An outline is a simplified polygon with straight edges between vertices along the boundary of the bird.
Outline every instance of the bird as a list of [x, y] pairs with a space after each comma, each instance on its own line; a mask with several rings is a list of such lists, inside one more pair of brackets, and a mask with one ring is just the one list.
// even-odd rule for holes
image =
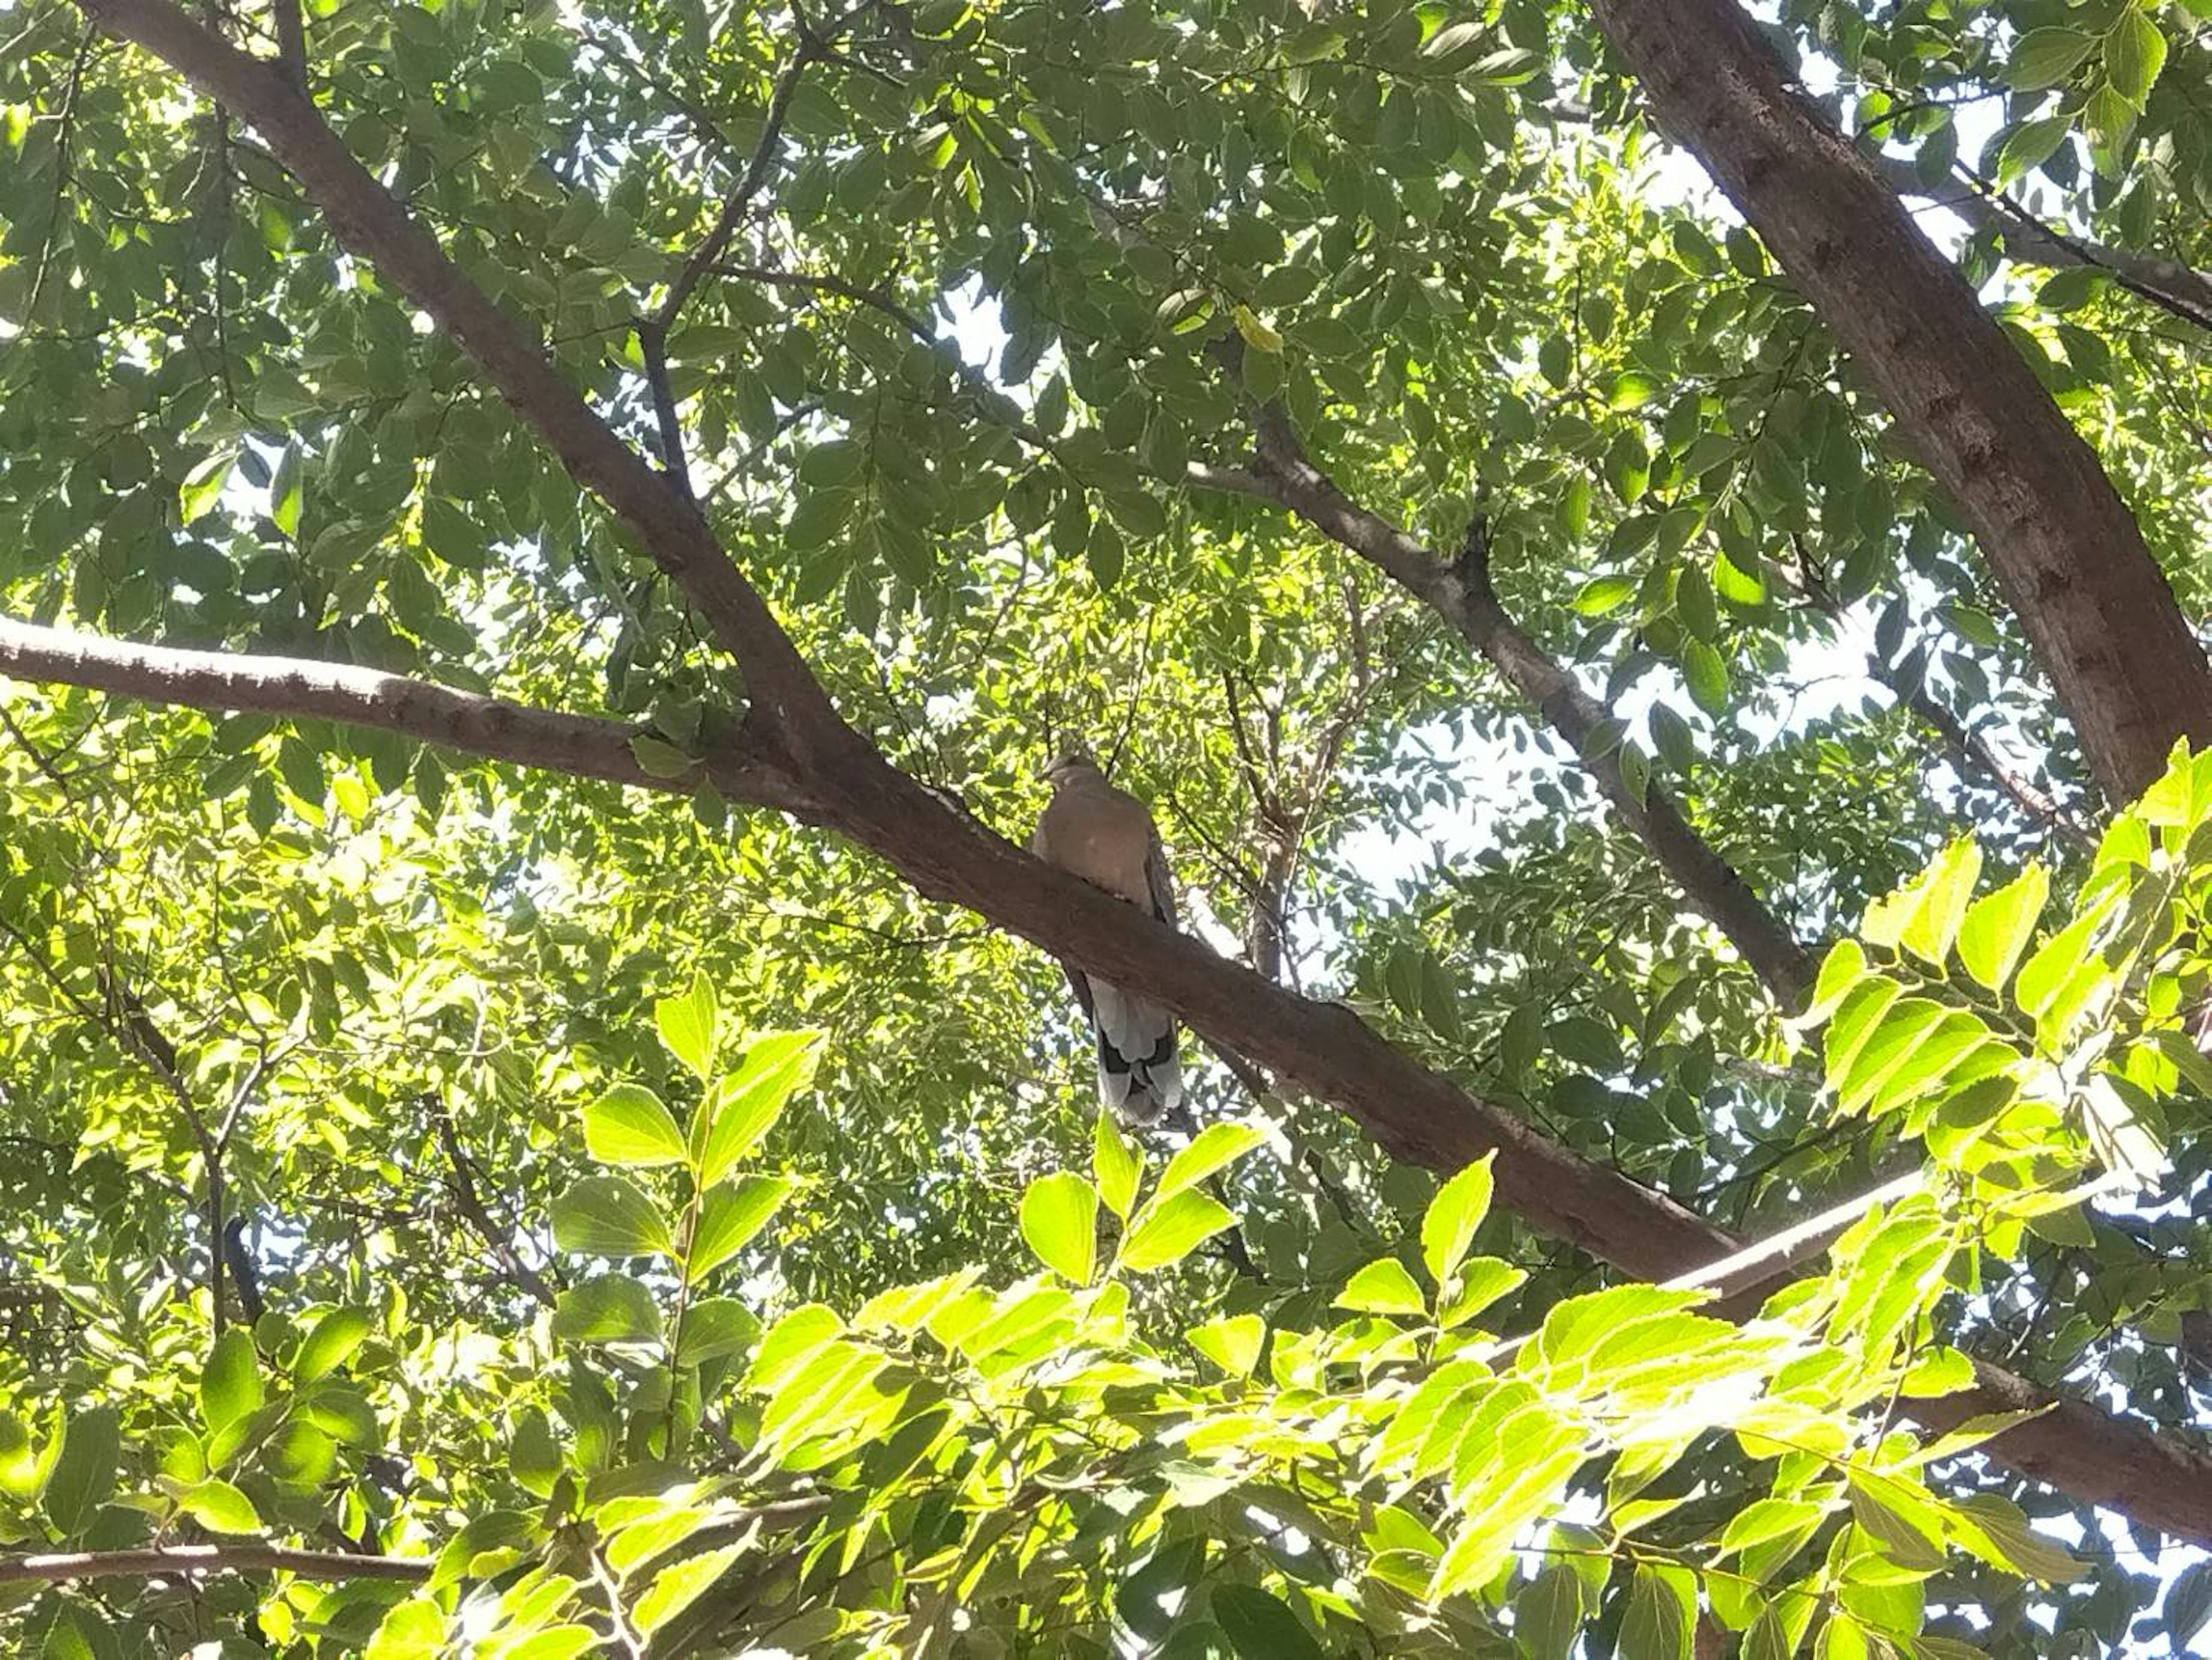
[[[1053, 795], [1037, 823], [1031, 846], [1037, 857], [1146, 909], [1171, 927], [1176, 925], [1176, 899], [1162, 841], [1150, 811], [1141, 800], [1111, 784], [1088, 752], [1073, 748], [1057, 756], [1043, 773]], [[1064, 963], [1070, 986], [1094, 1030], [1100, 1103], [1124, 1125], [1136, 1128], [1156, 1123], [1181, 1104], [1182, 1086], [1176, 1021], [1166, 1010], [1140, 994], [1094, 978]]]

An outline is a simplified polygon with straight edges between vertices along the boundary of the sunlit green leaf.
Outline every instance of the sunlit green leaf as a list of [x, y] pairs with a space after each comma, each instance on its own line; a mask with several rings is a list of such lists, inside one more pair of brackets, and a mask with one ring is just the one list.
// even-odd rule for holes
[[584, 1110], [584, 1127], [586, 1146], [595, 1163], [615, 1167], [646, 1167], [684, 1162], [688, 1154], [684, 1135], [659, 1098], [641, 1085], [618, 1083]]
[[1077, 1285], [1088, 1284], [1096, 1268], [1098, 1193], [1091, 1184], [1072, 1172], [1060, 1171], [1032, 1182], [1021, 1201], [1019, 1219], [1024, 1237], [1044, 1264]]

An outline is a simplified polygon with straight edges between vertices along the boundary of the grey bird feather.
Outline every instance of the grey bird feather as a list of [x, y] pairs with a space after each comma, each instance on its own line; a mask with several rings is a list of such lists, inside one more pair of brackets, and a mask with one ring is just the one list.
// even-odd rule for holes
[[[1165, 853], [1156, 825], [1142, 801], [1110, 784], [1087, 753], [1074, 750], [1058, 757], [1045, 773], [1054, 794], [1036, 826], [1031, 849], [1041, 858], [1147, 910], [1172, 927], [1176, 923], [1176, 899]], [[1099, 1100], [1126, 1125], [1152, 1124], [1181, 1104], [1182, 1087], [1177, 1026], [1171, 1014], [1140, 993], [1091, 977], [1063, 963], [1069, 982], [1094, 1031]]]

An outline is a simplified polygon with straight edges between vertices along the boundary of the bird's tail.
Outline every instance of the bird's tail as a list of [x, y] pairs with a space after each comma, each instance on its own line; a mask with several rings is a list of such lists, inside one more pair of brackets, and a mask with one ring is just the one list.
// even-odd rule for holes
[[1182, 1087], [1176, 1025], [1170, 1014], [1148, 1000], [1095, 980], [1091, 984], [1097, 1040], [1098, 1085], [1101, 1102], [1125, 1124], [1141, 1127], [1156, 1122], [1180, 1104]]

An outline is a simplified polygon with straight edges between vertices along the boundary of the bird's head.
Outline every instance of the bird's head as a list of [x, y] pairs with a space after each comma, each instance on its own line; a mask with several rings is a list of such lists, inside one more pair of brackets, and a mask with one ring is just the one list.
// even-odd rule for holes
[[1058, 789], [1081, 778], [1100, 776], [1099, 769], [1088, 751], [1079, 746], [1073, 746], [1058, 753], [1044, 769], [1043, 777], [1053, 788]]

